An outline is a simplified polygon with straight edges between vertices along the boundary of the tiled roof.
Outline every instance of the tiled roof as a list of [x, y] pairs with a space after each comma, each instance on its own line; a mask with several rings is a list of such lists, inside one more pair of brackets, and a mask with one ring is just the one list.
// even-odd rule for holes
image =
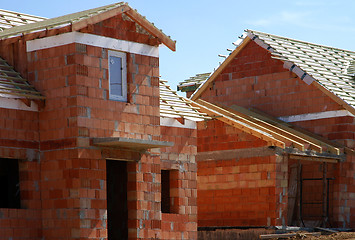
[[308, 84], [315, 82], [316, 86], [337, 102], [343, 106], [348, 110], [355, 113], [355, 52], [311, 43], [273, 35], [251, 30], [247, 30], [234, 44], [236, 47], [224, 61], [211, 75], [194, 93], [191, 97], [192, 100], [196, 100], [204, 90], [210, 82], [212, 82], [219, 74], [240, 51], [252, 40], [262, 47], [271, 52], [273, 58], [284, 61], [284, 67], [293, 72]]
[[[158, 39], [165, 45], [172, 50], [175, 51], [176, 46], [175, 42], [170, 37], [166, 35], [159, 29], [130, 7], [127, 3], [120, 2], [112, 4], [79, 12], [66, 15], [54, 18], [46, 19], [41, 19], [42, 21], [33, 21], [32, 23], [15, 25], [10, 28], [4, 28], [0, 33], [0, 39], [3, 39], [16, 36], [23, 34], [26, 34], [38, 31], [62, 28], [66, 26], [71, 26], [71, 31], [77, 31], [91, 25], [102, 21], [122, 13], [124, 13], [130, 18], [152, 35]], [[33, 17], [37, 20], [41, 18]]]
[[118, 3], [112, 4], [92, 9], [87, 10], [58, 17], [54, 18], [47, 19], [43, 21], [33, 23], [14, 27], [10, 29], [7, 29], [0, 33], [0, 38], [16, 35], [22, 33], [26, 33], [38, 30], [54, 28], [63, 26], [84, 20], [98, 14], [124, 5], [123, 1]]
[[4, 31], [6, 29], [31, 23], [33, 23], [45, 20], [46, 18], [31, 15], [5, 10], [0, 9], [0, 31]]
[[314, 80], [315, 80], [329, 91], [337, 96], [355, 109], [355, 87], [354, 70], [355, 52], [336, 48], [319, 45], [278, 36], [250, 30], [247, 30], [247, 35], [253, 40], [261, 46], [265, 48], [272, 53], [273, 57], [286, 62], [288, 68], [302, 78], [306, 82], [309, 84]]
[[179, 96], [176, 91], [172, 90], [165, 80], [160, 80], [160, 115], [163, 117], [178, 118], [182, 117], [183, 118], [195, 121], [199, 121], [210, 118], [207, 115], [207, 114], [199, 112], [198, 108], [191, 106], [188, 100], [183, 97]]
[[201, 74], [197, 74], [194, 76], [179, 83], [179, 84], [177, 87], [179, 91], [183, 91], [183, 92], [187, 90], [187, 89], [194, 88], [193, 90], [194, 90], [208, 78], [211, 74], [212, 73], [203, 73]]
[[45, 97], [43, 96], [29, 84], [26, 80], [21, 77], [19, 73], [14, 70], [13, 67], [8, 64], [4, 59], [0, 58], [0, 97], [22, 98], [33, 99], [33, 100], [38, 99], [44, 99]]

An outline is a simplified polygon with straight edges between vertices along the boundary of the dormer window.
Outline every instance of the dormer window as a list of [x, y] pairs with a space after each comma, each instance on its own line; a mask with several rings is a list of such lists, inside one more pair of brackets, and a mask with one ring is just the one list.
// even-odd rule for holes
[[109, 51], [108, 54], [109, 76], [109, 99], [112, 100], [122, 101], [126, 102], [127, 100], [127, 69], [126, 54], [122, 52], [113, 51]]

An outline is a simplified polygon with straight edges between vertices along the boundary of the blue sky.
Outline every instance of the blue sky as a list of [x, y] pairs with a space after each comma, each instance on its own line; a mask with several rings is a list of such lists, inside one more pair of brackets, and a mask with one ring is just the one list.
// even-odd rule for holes
[[[274, 0], [266, 1], [256, 0], [252, 1], [222, 0], [218, 1], [206, 0], [202, 1], [198, 0], [193, 1], [181, 0], [177, 1], [161, 0], [128, 0], [129, 5], [152, 22], [165, 33], [177, 41], [177, 51], [173, 52], [163, 46], [160, 50], [160, 73], [163, 79], [167, 79], [175, 90], [177, 83], [198, 73], [210, 72], [223, 60], [217, 54], [227, 54], [226, 48], [233, 48], [232, 42], [236, 41], [246, 28], [268, 33], [344, 49], [355, 51], [355, 0], [340, 0], [336, 1], [322, 0]], [[56, 0], [6, 1], [2, 0], [1, 8], [14, 11], [50, 18], [105, 5], [116, 2], [108, 0]]]

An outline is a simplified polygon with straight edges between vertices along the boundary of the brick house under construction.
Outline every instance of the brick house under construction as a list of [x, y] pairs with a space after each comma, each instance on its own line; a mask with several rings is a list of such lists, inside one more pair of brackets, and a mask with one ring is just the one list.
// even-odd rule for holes
[[355, 227], [355, 159], [354, 155], [355, 141], [355, 85], [354, 74], [355, 52], [318, 45], [254, 31], [248, 30], [235, 44], [236, 48], [231, 52], [214, 72], [197, 75], [179, 84], [178, 90], [186, 92], [195, 105], [214, 119], [198, 123], [198, 153], [196, 157], [198, 168], [198, 227], [220, 227], [292, 225], [309, 226]]
[[196, 150], [196, 121], [205, 118], [162, 82], [159, 90], [159, 45], [163, 44], [174, 51], [176, 43], [125, 3], [118, 3], [51, 19], [47, 19], [24, 14], [0, 10], [0, 180], [2, 191], [0, 201], [0, 239], [197, 239], [197, 229], [197, 178], [195, 158]]

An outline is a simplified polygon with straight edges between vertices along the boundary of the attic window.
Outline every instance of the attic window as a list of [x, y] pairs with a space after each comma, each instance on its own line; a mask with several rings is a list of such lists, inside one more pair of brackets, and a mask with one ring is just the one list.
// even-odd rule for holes
[[355, 60], [350, 60], [352, 61], [349, 61], [346, 67], [345, 72], [346, 74], [350, 76], [355, 77]]
[[124, 101], [125, 103], [127, 100], [127, 71], [126, 54], [122, 52], [113, 51], [109, 51], [108, 53], [109, 69], [109, 96], [110, 100]]

